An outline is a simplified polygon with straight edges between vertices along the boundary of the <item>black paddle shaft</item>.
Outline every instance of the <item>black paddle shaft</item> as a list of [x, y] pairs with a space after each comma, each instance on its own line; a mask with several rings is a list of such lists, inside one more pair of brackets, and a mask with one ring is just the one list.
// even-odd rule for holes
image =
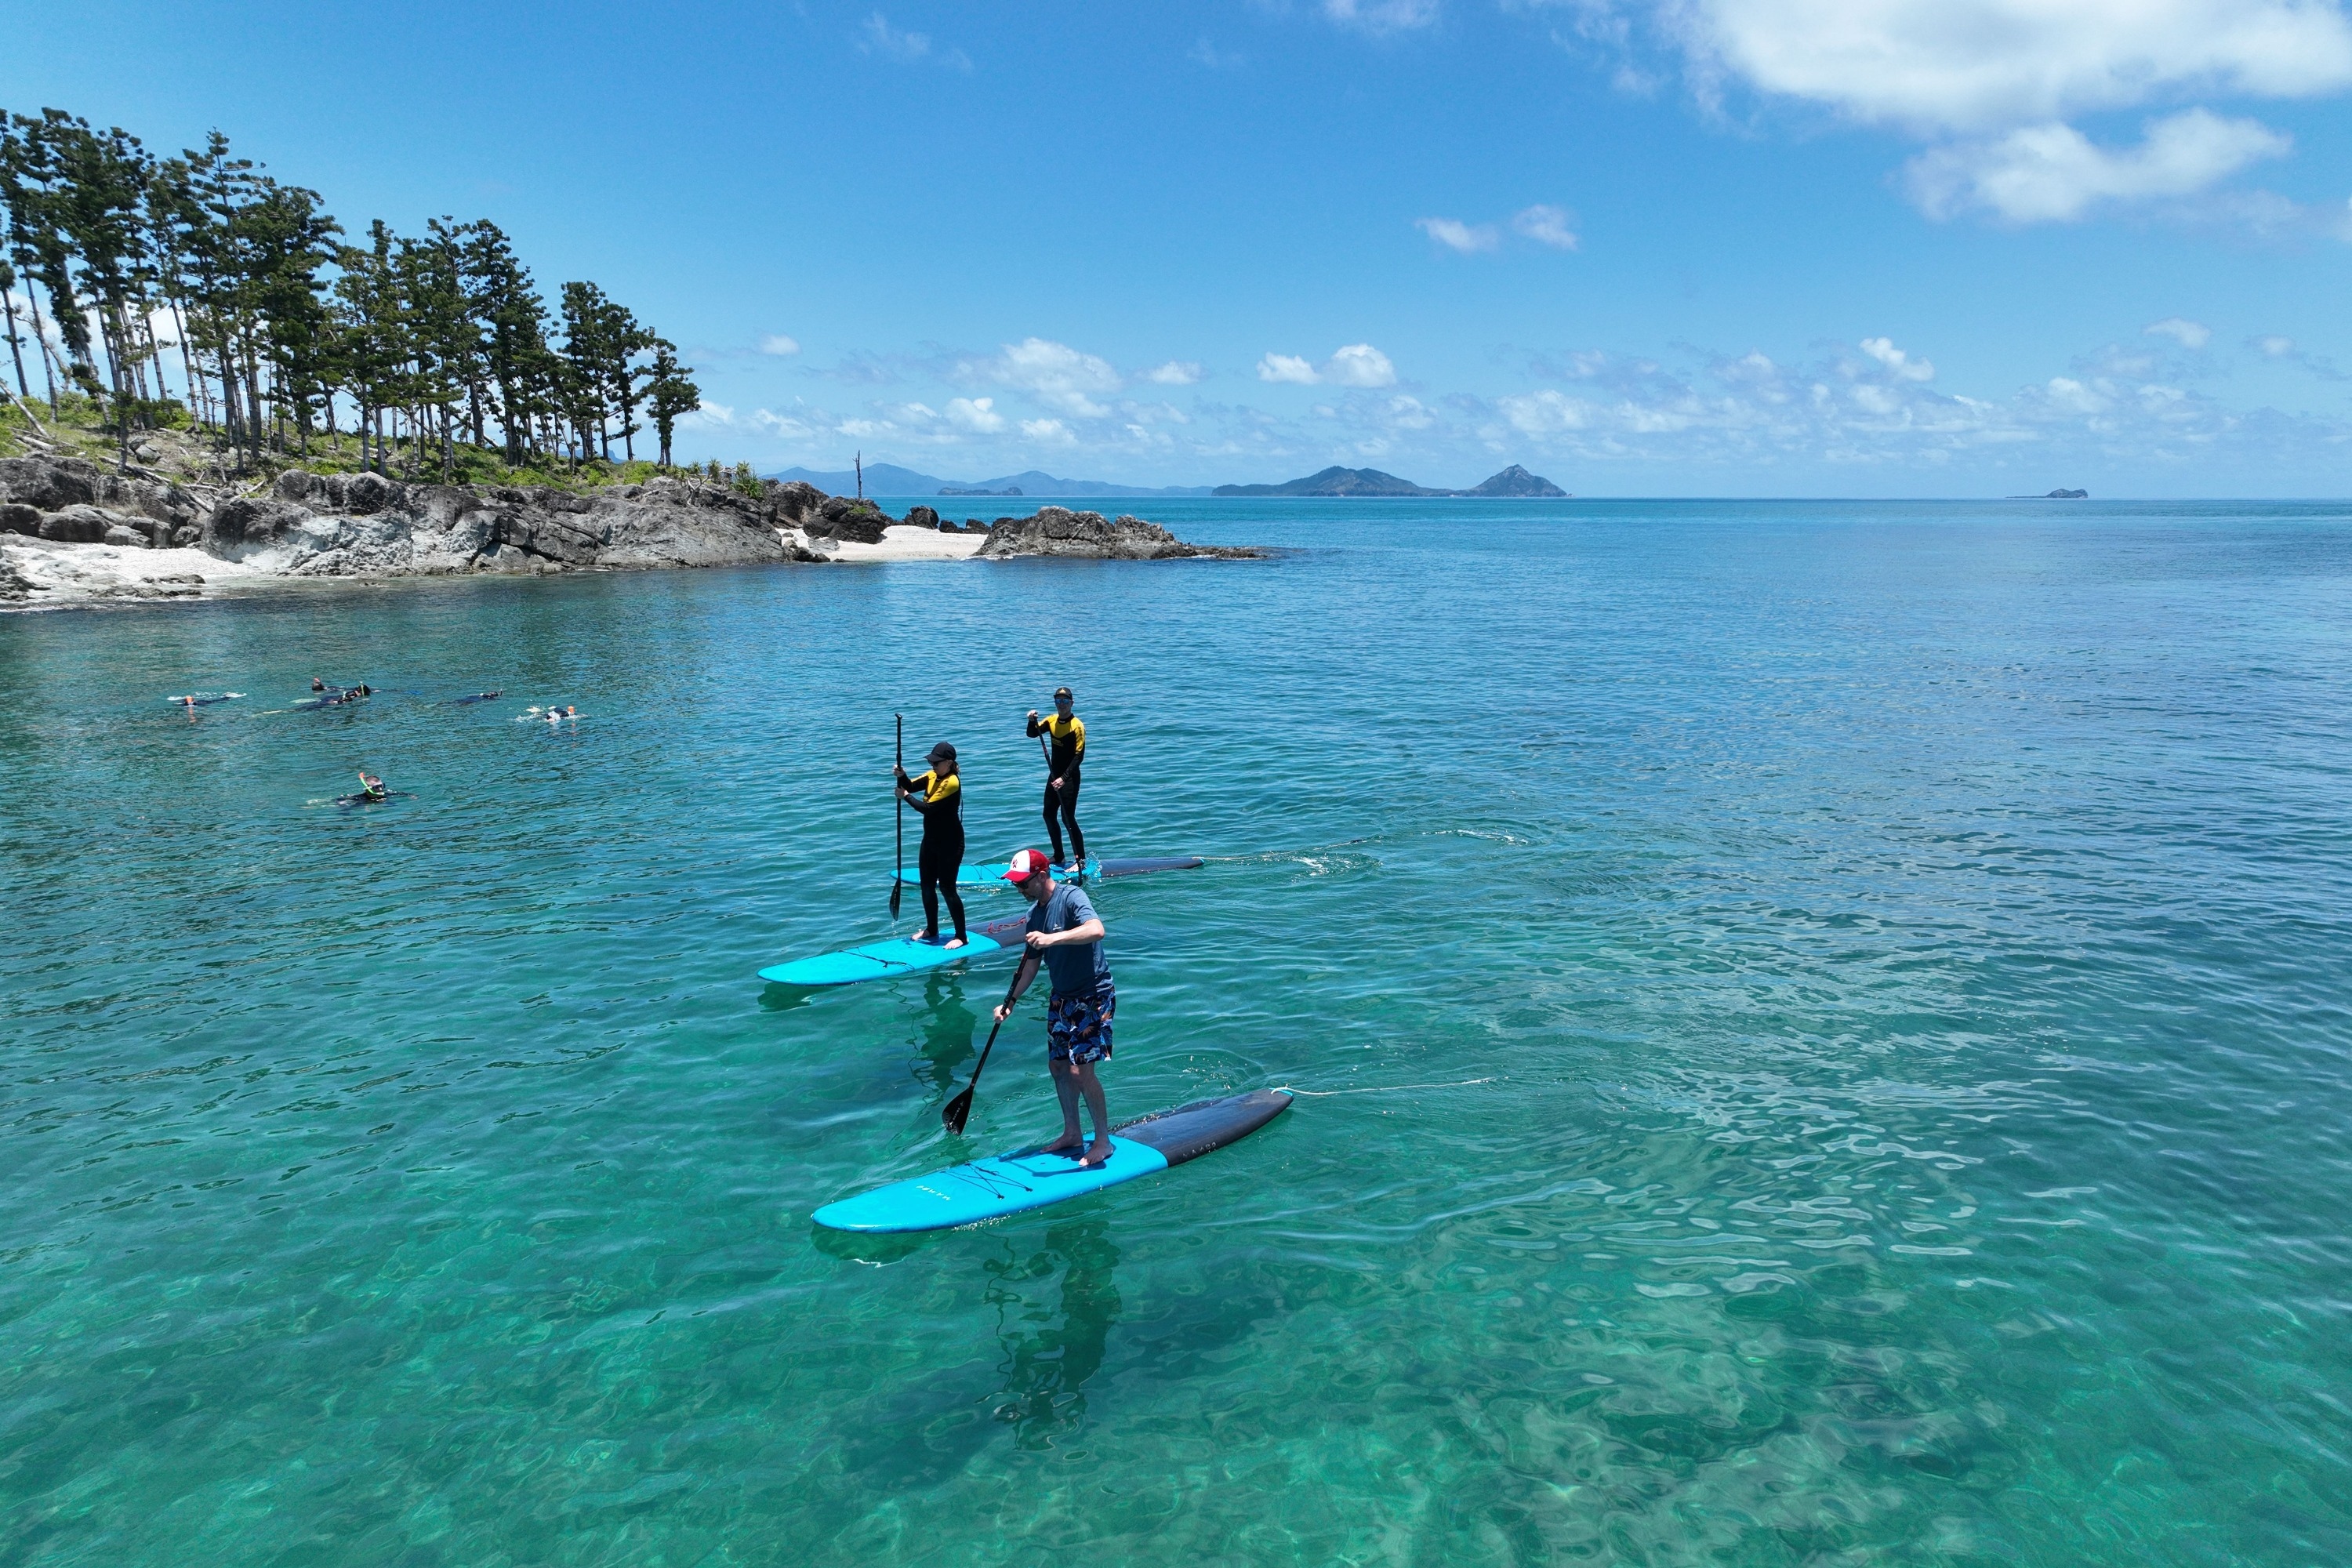
[[[898, 801], [894, 787], [894, 832], [895, 867], [888, 901], [889, 913], [893, 921], [898, 917], [901, 902], [903, 880], [903, 804]], [[897, 732], [894, 746], [894, 767], [896, 774], [903, 774], [903, 716], [894, 713]]]
[[[944, 1106], [942, 1111], [943, 1125], [950, 1133], [961, 1135], [967, 1121], [979, 1079], [1004, 1019], [1000, 1017], [995, 1020], [970, 1082], [965, 1089]], [[1025, 950], [1016, 967], [1013, 979], [1006, 993], [1003, 1005], [1008, 1013], [1030, 971], [1034, 956]]]

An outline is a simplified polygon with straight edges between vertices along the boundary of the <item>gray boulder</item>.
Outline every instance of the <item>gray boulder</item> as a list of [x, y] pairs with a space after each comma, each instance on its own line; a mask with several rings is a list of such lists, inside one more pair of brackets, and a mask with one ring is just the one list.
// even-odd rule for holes
[[39, 537], [60, 542], [106, 542], [110, 531], [126, 523], [128, 520], [110, 510], [90, 504], [71, 504], [43, 517], [39, 529]]
[[835, 496], [826, 498], [818, 508], [815, 518], [805, 525], [811, 532], [825, 537], [865, 543], [881, 543], [885, 530], [893, 521], [872, 501]]
[[934, 509], [925, 505], [918, 505], [909, 509], [904, 521], [907, 525], [937, 531], [942, 526], [939, 512]]
[[197, 499], [176, 484], [110, 473], [81, 459], [23, 458], [0, 459], [0, 502], [27, 505], [42, 512], [59, 512], [77, 506], [93, 506], [166, 523], [174, 529], [199, 521], [204, 508]]
[[1108, 521], [1097, 511], [1075, 512], [1051, 505], [1024, 519], [999, 519], [978, 553], [984, 558], [1039, 556], [1127, 560], [1195, 558], [1255, 559], [1263, 553], [1254, 550], [1192, 545], [1181, 541], [1162, 527], [1126, 514]]
[[217, 505], [202, 523], [201, 544], [206, 552], [226, 559], [238, 559], [282, 542], [300, 528], [313, 514], [297, 502], [250, 497], [236, 497]]
[[99, 503], [105, 476], [92, 465], [78, 459], [21, 458], [0, 459], [0, 497], [33, 507], [41, 511], [58, 511], [77, 504], [92, 505]]
[[27, 503], [17, 501], [0, 502], [0, 531], [38, 537], [42, 515], [38, 509]]

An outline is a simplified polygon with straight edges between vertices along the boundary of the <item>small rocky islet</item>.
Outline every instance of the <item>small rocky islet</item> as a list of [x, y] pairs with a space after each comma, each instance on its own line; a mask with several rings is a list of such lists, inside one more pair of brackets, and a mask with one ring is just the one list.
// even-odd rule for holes
[[[1027, 516], [959, 523], [923, 505], [895, 518], [870, 500], [829, 495], [804, 482], [714, 479], [682, 473], [580, 492], [553, 487], [410, 482], [374, 474], [286, 469], [262, 488], [202, 484], [140, 466], [115, 471], [76, 457], [0, 458], [0, 600], [20, 606], [89, 599], [191, 596], [205, 592], [206, 561], [236, 577], [373, 578], [484, 573], [515, 574], [842, 561], [844, 544], [880, 545], [891, 528], [987, 535], [973, 553], [988, 559], [1046, 556], [1114, 560], [1261, 557], [1261, 551], [1190, 544], [1146, 520], [1047, 506]], [[130, 550], [171, 552], [144, 571]]]

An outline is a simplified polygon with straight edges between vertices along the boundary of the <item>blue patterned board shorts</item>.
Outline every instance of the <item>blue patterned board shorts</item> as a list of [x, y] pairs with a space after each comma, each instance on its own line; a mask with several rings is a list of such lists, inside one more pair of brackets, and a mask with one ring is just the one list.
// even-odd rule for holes
[[1087, 1065], [1109, 1059], [1113, 1050], [1113, 1020], [1117, 997], [1112, 984], [1107, 981], [1089, 993], [1053, 994], [1048, 1000], [1047, 1021], [1050, 1062], [1057, 1064]]

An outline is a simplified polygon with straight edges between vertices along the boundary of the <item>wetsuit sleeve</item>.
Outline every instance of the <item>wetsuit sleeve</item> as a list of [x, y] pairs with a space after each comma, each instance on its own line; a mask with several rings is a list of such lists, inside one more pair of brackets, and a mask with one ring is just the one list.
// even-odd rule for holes
[[958, 815], [961, 786], [960, 775], [950, 775], [941, 779], [934, 773], [927, 773], [923, 779], [922, 800], [914, 803], [926, 816], [936, 814], [944, 815], [951, 819]]
[[937, 782], [934, 773], [927, 771], [924, 774], [914, 776], [908, 786], [910, 792], [906, 800], [907, 805], [925, 816], [941, 807], [942, 802], [951, 800], [956, 782], [951, 780], [948, 793], [935, 799], [932, 795]]
[[1033, 717], [1027, 721], [1026, 733], [1028, 737], [1034, 738], [1049, 732], [1049, 724], [1046, 721]]
[[1086, 748], [1086, 732], [1083, 721], [1073, 717], [1071, 727], [1073, 736], [1072, 766], [1080, 766], [1084, 763]]

